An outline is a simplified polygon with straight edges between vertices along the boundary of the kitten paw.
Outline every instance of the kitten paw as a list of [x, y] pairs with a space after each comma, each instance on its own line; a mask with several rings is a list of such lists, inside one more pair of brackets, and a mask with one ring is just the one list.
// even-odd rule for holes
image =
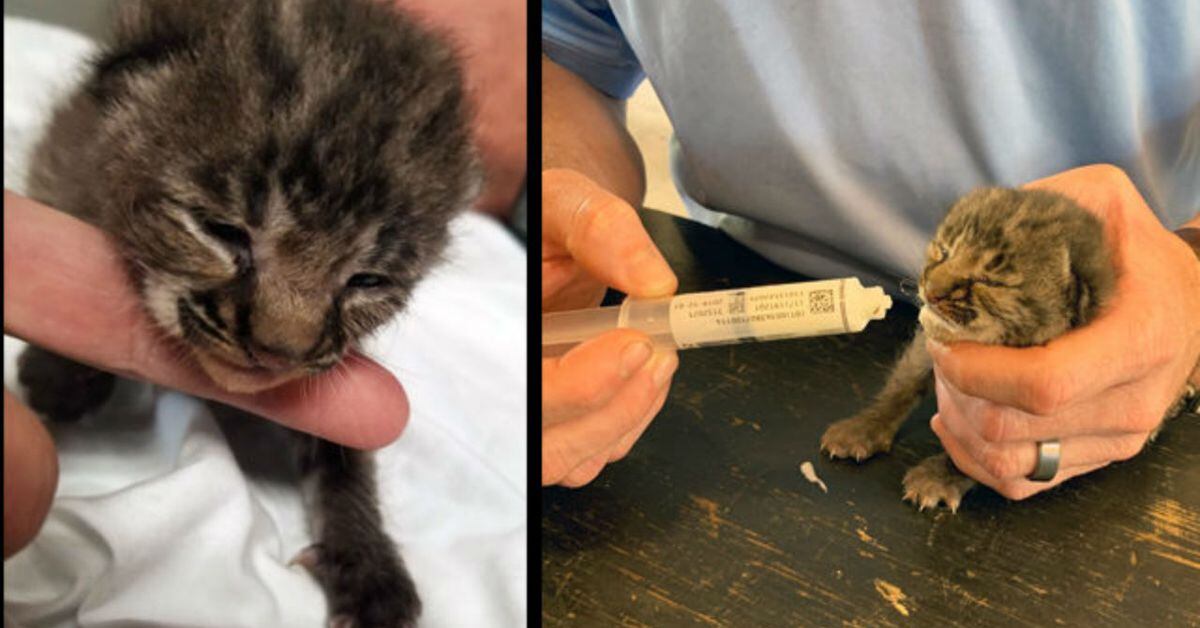
[[903, 499], [911, 502], [922, 511], [928, 508], [935, 508], [944, 503], [952, 512], [956, 512], [962, 498], [975, 484], [974, 480], [964, 475], [954, 467], [947, 454], [942, 453], [927, 458], [908, 470], [903, 480], [905, 491]]
[[318, 543], [301, 551], [288, 563], [301, 565], [313, 575], [325, 591], [328, 600], [331, 628], [409, 628], [414, 627], [421, 608], [414, 584], [392, 548], [334, 547]]
[[821, 439], [821, 449], [829, 454], [831, 458], [853, 458], [857, 461], [861, 461], [877, 453], [886, 452], [890, 449], [894, 433], [870, 418], [861, 415], [836, 422], [828, 427]]
[[114, 390], [116, 379], [114, 375], [76, 362], [32, 345], [20, 355], [18, 379], [26, 391], [29, 405], [37, 414], [51, 420], [64, 422], [78, 420], [86, 413], [97, 408], [107, 400]]
[[321, 549], [320, 544], [314, 544], [302, 550], [287, 563], [288, 567], [299, 565], [312, 574], [317, 567], [320, 559]]

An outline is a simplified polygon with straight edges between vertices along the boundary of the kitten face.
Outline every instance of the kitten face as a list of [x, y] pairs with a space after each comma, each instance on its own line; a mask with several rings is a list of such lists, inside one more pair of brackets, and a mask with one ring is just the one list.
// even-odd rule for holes
[[444, 248], [449, 220], [473, 196], [475, 175], [458, 70], [446, 49], [384, 7], [366, 2], [256, 2], [226, 6], [227, 14], [186, 15], [187, 5], [164, 5], [126, 17], [127, 38], [161, 37], [157, 44], [119, 46], [100, 58], [85, 91], [101, 114], [97, 152], [103, 153], [102, 220], [134, 267], [148, 312], [165, 332], [183, 340], [216, 383], [232, 391], [251, 391], [333, 366], [359, 339], [400, 310], [412, 289]]
[[989, 188], [978, 190], [962, 198], [950, 209], [926, 251], [926, 261], [919, 283], [919, 295], [924, 304], [918, 318], [929, 336], [941, 342], [965, 340], [1022, 347], [1042, 343], [1090, 319], [1112, 290], [1113, 274], [1099, 221], [1064, 197], [1046, 192]]
[[294, 215], [293, 201], [273, 193], [264, 198], [265, 219], [255, 225], [226, 207], [220, 211], [197, 206], [184, 209], [166, 202], [160, 211], [178, 221], [173, 234], [168, 237], [178, 251], [189, 251], [164, 264], [156, 264], [156, 255], [143, 256], [143, 301], [160, 327], [186, 342], [201, 365], [217, 383], [230, 390], [250, 390], [273, 385], [296, 376], [331, 368], [359, 338], [400, 310], [430, 252], [407, 249], [391, 230], [397, 226], [390, 220], [342, 221], [317, 228]]

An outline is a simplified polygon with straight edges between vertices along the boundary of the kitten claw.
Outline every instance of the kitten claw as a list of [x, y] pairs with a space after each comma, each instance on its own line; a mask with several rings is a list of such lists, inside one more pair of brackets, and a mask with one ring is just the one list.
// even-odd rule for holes
[[912, 503], [922, 512], [927, 508], [936, 509], [943, 503], [952, 513], [956, 513], [964, 494], [974, 486], [975, 482], [961, 473], [954, 467], [945, 454], [939, 454], [925, 459], [917, 465], [909, 469], [904, 478], [903, 483], [905, 490], [903, 499]]
[[827, 453], [831, 459], [852, 458], [857, 462], [862, 462], [877, 453], [889, 451], [893, 434], [877, 421], [865, 416], [857, 416], [831, 424], [821, 438], [821, 450]]

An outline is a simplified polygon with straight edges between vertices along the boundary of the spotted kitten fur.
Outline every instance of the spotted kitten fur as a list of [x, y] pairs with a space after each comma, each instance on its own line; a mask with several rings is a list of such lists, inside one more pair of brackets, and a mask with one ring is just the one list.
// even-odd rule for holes
[[[861, 460], [889, 449], [897, 429], [921, 398], [933, 390], [932, 362], [926, 350], [926, 336], [940, 342], [969, 341], [1018, 347], [1040, 345], [1095, 318], [1113, 294], [1116, 274], [1100, 221], [1066, 197], [1048, 191], [983, 188], [964, 196], [949, 210], [928, 247], [925, 265], [919, 280], [919, 296], [923, 302], [914, 339], [901, 356], [886, 383], [870, 405], [855, 416], [832, 424], [821, 438], [821, 448], [833, 457]], [[904, 478], [905, 498], [923, 509], [943, 504], [956, 511], [964, 494], [976, 484], [955, 467], [946, 453], [931, 456], [909, 470]]]
[[[106, 230], [123, 254], [146, 309], [165, 334], [179, 341], [217, 384], [234, 391], [256, 390], [333, 367], [363, 336], [396, 314], [446, 244], [448, 220], [471, 201], [478, 186], [460, 74], [451, 49], [386, 3], [363, 0], [261, 0], [242, 2], [145, 1], [124, 2], [117, 12], [112, 42], [94, 59], [82, 84], [56, 112], [31, 166], [31, 196]], [[298, 466], [317, 477], [315, 546], [300, 557], [326, 589], [333, 623], [343, 626], [408, 626], [421, 609], [415, 588], [391, 540], [383, 531], [369, 454], [295, 433]], [[112, 390], [113, 377], [34, 347], [22, 356], [21, 379], [36, 410], [53, 418], [71, 420], [101, 404]]]

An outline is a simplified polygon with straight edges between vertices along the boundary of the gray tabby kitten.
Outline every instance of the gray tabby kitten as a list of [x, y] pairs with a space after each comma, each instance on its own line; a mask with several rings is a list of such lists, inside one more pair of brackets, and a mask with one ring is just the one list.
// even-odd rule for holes
[[[940, 342], [969, 341], [1018, 347], [1040, 345], [1095, 318], [1113, 293], [1116, 276], [1102, 226], [1094, 216], [1065, 197], [1048, 191], [983, 188], [966, 195], [949, 210], [928, 247], [918, 293], [924, 304], [919, 315], [920, 327], [873, 402], [856, 416], [832, 424], [821, 438], [821, 448], [834, 458], [853, 458], [859, 461], [889, 449], [897, 429], [923, 396], [933, 391], [932, 363], [926, 349], [926, 335]], [[943, 504], [956, 511], [964, 494], [976, 483], [956, 469], [946, 453], [931, 456], [908, 470], [904, 478], [905, 498], [923, 509]]]
[[[122, 252], [147, 310], [166, 335], [180, 342], [217, 384], [232, 391], [251, 391], [332, 368], [366, 334], [395, 315], [444, 248], [452, 215], [471, 201], [478, 184], [460, 73], [450, 48], [384, 3], [361, 0], [258, 0], [250, 2], [193, 2], [189, 0], [149, 0], [124, 3], [117, 12], [113, 42], [94, 59], [84, 82], [57, 111], [33, 159], [31, 196], [106, 230]], [[391, 539], [383, 531], [370, 455], [294, 432], [299, 466], [317, 478], [315, 546], [300, 556], [326, 590], [335, 626], [409, 626], [420, 612], [416, 591]], [[73, 420], [103, 402], [112, 390], [114, 377], [33, 347], [22, 356], [21, 377], [35, 410], [54, 419]]]

